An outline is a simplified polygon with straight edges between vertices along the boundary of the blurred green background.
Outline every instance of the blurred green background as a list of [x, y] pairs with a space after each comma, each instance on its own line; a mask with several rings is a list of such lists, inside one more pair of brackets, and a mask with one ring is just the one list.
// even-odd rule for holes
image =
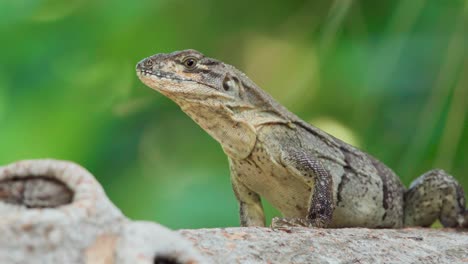
[[[134, 66], [140, 60], [155, 53], [192, 48], [236, 66], [291, 110], [307, 121], [373, 154], [394, 169], [405, 184], [431, 168], [439, 167], [451, 172], [468, 191], [468, 129], [467, 120], [468, 76], [468, 1], [409, 0], [401, 1], [227, 1], [205, 0], [200, 1], [52, 0], [0, 0], [0, 164], [26, 159], [51, 157], [76, 161], [89, 169], [100, 181], [113, 202], [131, 218], [157, 221], [172, 228], [188, 228], [238, 226], [237, 206], [230, 184], [227, 160], [219, 145], [181, 111], [173, 102], [141, 84], [135, 75]], [[266, 204], [268, 219], [278, 214]]]

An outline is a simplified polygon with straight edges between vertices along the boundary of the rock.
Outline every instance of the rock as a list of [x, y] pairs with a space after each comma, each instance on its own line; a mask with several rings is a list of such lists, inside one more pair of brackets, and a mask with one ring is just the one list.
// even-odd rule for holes
[[54, 160], [31, 160], [18, 162], [0, 168], [0, 263], [17, 264], [37, 263], [118, 264], [129, 263], [154, 264], [243, 263], [468, 263], [468, 230], [411, 228], [405, 229], [370, 229], [360, 228], [326, 229], [295, 228], [274, 230], [270, 228], [222, 228], [172, 231], [156, 223], [129, 220], [109, 201], [102, 188], [90, 173], [78, 165], [70, 162]]
[[395, 229], [373, 229], [359, 228], [325, 229], [293, 228], [289, 229], [275, 230], [268, 228], [217, 228], [213, 229], [181, 230], [178, 232], [193, 242], [202, 254], [215, 263], [451, 263], [468, 263], [468, 230], [417, 228]]
[[188, 241], [175, 232], [155, 223], [130, 221], [109, 201], [102, 188], [90, 173], [78, 165], [70, 162], [54, 160], [28, 160], [0, 167], [0, 263], [16, 264], [39, 263], [57, 263], [116, 264], [131, 263], [166, 264], [177, 263], [184, 264], [207, 263]]

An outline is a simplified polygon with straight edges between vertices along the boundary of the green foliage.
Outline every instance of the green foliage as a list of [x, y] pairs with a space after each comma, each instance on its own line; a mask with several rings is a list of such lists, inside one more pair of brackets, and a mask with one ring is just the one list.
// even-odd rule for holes
[[[237, 205], [230, 187], [227, 161], [219, 145], [179, 110], [175, 104], [141, 84], [134, 75], [134, 66], [140, 60], [155, 53], [191, 48], [237, 66], [282, 103], [305, 119], [340, 137], [344, 137], [381, 159], [398, 173], [405, 184], [431, 168], [440, 167], [450, 172], [468, 189], [468, 124], [467, 120], [468, 74], [468, 1], [411, 0], [399, 1], [235, 1], [125, 1], [47, 0], [9, 1], [1, 0], [0, 5], [0, 56], [0, 165], [21, 159], [50, 157], [75, 161], [87, 167], [101, 182], [112, 200], [131, 218], [153, 220], [174, 228], [190, 228], [238, 225]], [[278, 214], [266, 204], [268, 218]]]

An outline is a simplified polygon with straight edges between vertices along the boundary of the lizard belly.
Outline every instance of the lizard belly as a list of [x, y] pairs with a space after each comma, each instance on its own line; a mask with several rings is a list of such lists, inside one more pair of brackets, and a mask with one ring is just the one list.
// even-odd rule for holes
[[[402, 192], [395, 191], [387, 185], [384, 189], [385, 184], [377, 172], [366, 174], [361, 173], [348, 169], [345, 170], [341, 165], [327, 160], [321, 161], [333, 177], [335, 207], [332, 221], [329, 226], [332, 227], [397, 227], [401, 226], [402, 200]], [[389, 207], [396, 208], [388, 210]]]
[[268, 201], [286, 217], [305, 217], [308, 210], [308, 206], [311, 194], [311, 188], [291, 174], [282, 165], [277, 163], [266, 151], [261, 144], [257, 144], [252, 153], [249, 157], [243, 160], [233, 161], [237, 171], [239, 181]]
[[367, 176], [357, 176], [353, 174], [340, 179], [335, 190], [336, 197], [335, 200], [335, 208], [332, 222], [329, 227], [376, 227], [382, 225], [382, 218], [385, 214], [385, 210], [382, 206], [383, 193], [381, 191], [381, 182], [379, 178]]

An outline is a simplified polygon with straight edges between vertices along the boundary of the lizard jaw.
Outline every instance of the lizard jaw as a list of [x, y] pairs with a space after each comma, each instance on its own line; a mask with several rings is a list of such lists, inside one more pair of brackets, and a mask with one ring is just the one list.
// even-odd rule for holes
[[154, 76], [157, 79], [172, 81], [178, 82], [187, 81], [195, 82], [194, 80], [183, 78], [176, 76], [175, 75], [175, 74], [158, 71], [155, 72], [143, 69], [141, 69], [137, 70], [137, 72], [138, 77], [143, 81], [147, 78], [151, 79], [155, 79]]
[[[224, 94], [216, 90], [216, 88], [192, 79], [184, 78], [177, 76], [173, 74], [160, 71], [155, 72], [142, 69], [137, 69], [137, 75], [142, 82], [151, 89], [155, 90], [177, 102], [178, 102], [182, 99], [193, 102], [203, 102], [212, 97], [221, 98], [225, 100], [230, 100], [230, 98]], [[193, 88], [187, 90], [186, 83], [191, 83]]]

